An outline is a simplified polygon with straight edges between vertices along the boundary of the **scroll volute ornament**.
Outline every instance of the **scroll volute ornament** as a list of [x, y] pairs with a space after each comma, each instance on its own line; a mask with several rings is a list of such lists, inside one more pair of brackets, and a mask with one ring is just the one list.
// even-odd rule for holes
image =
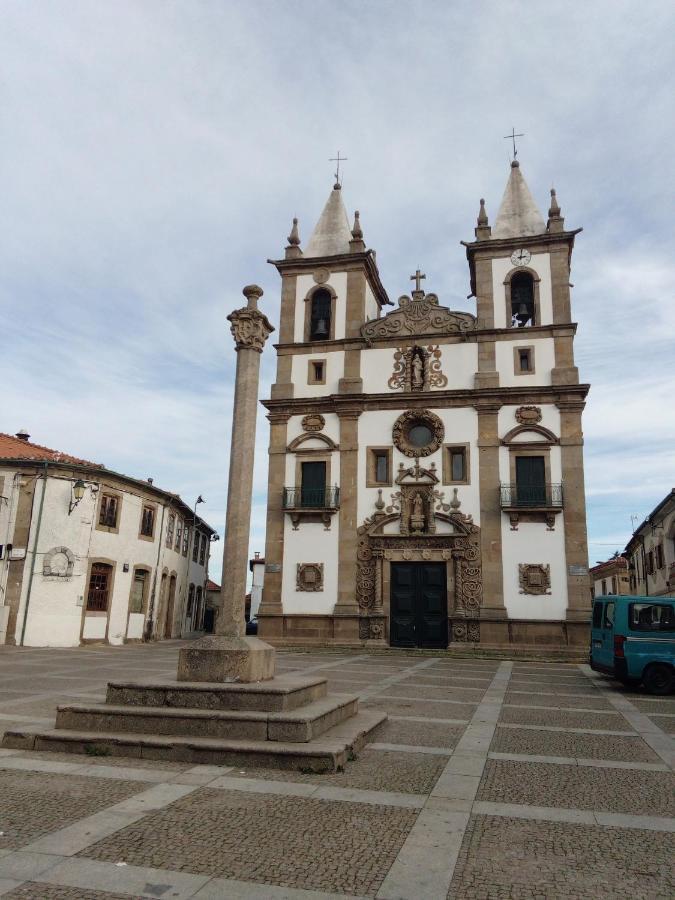
[[532, 425], [539, 424], [542, 419], [542, 415], [541, 408], [536, 406], [520, 406], [515, 413], [515, 417], [518, 422], [523, 425]]
[[243, 288], [243, 292], [248, 301], [247, 307], [236, 310], [226, 317], [231, 324], [231, 332], [235, 342], [236, 350], [251, 349], [261, 353], [267, 339], [274, 329], [268, 319], [257, 307], [257, 301], [263, 294], [263, 289], [256, 285], [248, 285]]

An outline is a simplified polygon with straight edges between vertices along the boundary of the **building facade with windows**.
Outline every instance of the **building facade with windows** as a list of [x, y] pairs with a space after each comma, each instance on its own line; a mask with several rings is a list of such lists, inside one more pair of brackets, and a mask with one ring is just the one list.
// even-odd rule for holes
[[597, 564], [590, 569], [593, 596], [614, 595], [630, 595], [630, 582], [628, 566], [628, 560], [623, 556], [619, 555], [608, 560]]
[[132, 640], [176, 638], [202, 628], [211, 538], [216, 532], [178, 497], [151, 484], [110, 471], [105, 467], [31, 443], [24, 432], [16, 436], [0, 434], [0, 643], [31, 646], [72, 646], [93, 641], [119, 644]]
[[640, 596], [675, 596], [675, 487], [666, 496], [637, 528], [623, 553], [629, 560], [630, 583], [631, 593]]
[[581, 421], [588, 385], [580, 383], [572, 352], [576, 327], [570, 305], [570, 265], [576, 230], [567, 230], [553, 190], [547, 222], [542, 218], [515, 160], [493, 228], [482, 200], [474, 240], [464, 243], [475, 312], [451, 309], [432, 291], [431, 275], [416, 271], [411, 292], [392, 305], [381, 281], [374, 252], [366, 248], [358, 212], [351, 226], [337, 183], [304, 250], [295, 219], [283, 259], [273, 261], [281, 277], [281, 304], [276, 382], [265, 405], [270, 423], [269, 470], [265, 578], [258, 634], [272, 643], [320, 643], [439, 647], [467, 641], [487, 645], [582, 645], [587, 639], [590, 596], [587, 549]]

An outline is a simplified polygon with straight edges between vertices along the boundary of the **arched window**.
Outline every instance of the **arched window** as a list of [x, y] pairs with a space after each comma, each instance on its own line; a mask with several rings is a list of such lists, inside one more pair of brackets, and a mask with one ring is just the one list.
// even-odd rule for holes
[[511, 327], [523, 327], [535, 325], [535, 298], [534, 281], [532, 275], [526, 272], [517, 272], [511, 280]]
[[310, 331], [309, 340], [314, 341], [327, 340], [330, 338], [331, 326], [331, 295], [327, 290], [322, 289], [315, 292], [311, 300]]

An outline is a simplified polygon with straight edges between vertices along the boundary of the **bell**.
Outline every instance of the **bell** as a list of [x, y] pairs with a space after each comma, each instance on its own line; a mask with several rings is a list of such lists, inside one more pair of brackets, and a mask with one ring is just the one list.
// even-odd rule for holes
[[328, 332], [327, 323], [325, 318], [319, 319], [316, 327], [314, 331], [314, 336], [317, 338], [324, 338], [328, 336]]
[[517, 318], [519, 320], [521, 327], [524, 326], [531, 317], [530, 311], [527, 305], [523, 301], [518, 309]]

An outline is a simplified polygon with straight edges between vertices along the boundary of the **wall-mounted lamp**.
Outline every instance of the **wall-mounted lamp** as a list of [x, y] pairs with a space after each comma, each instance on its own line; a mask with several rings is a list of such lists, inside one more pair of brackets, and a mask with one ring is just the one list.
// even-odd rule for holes
[[72, 496], [69, 505], [68, 515], [69, 516], [82, 499], [84, 495], [86, 486], [84, 480], [79, 479], [72, 485], [71, 490]]

